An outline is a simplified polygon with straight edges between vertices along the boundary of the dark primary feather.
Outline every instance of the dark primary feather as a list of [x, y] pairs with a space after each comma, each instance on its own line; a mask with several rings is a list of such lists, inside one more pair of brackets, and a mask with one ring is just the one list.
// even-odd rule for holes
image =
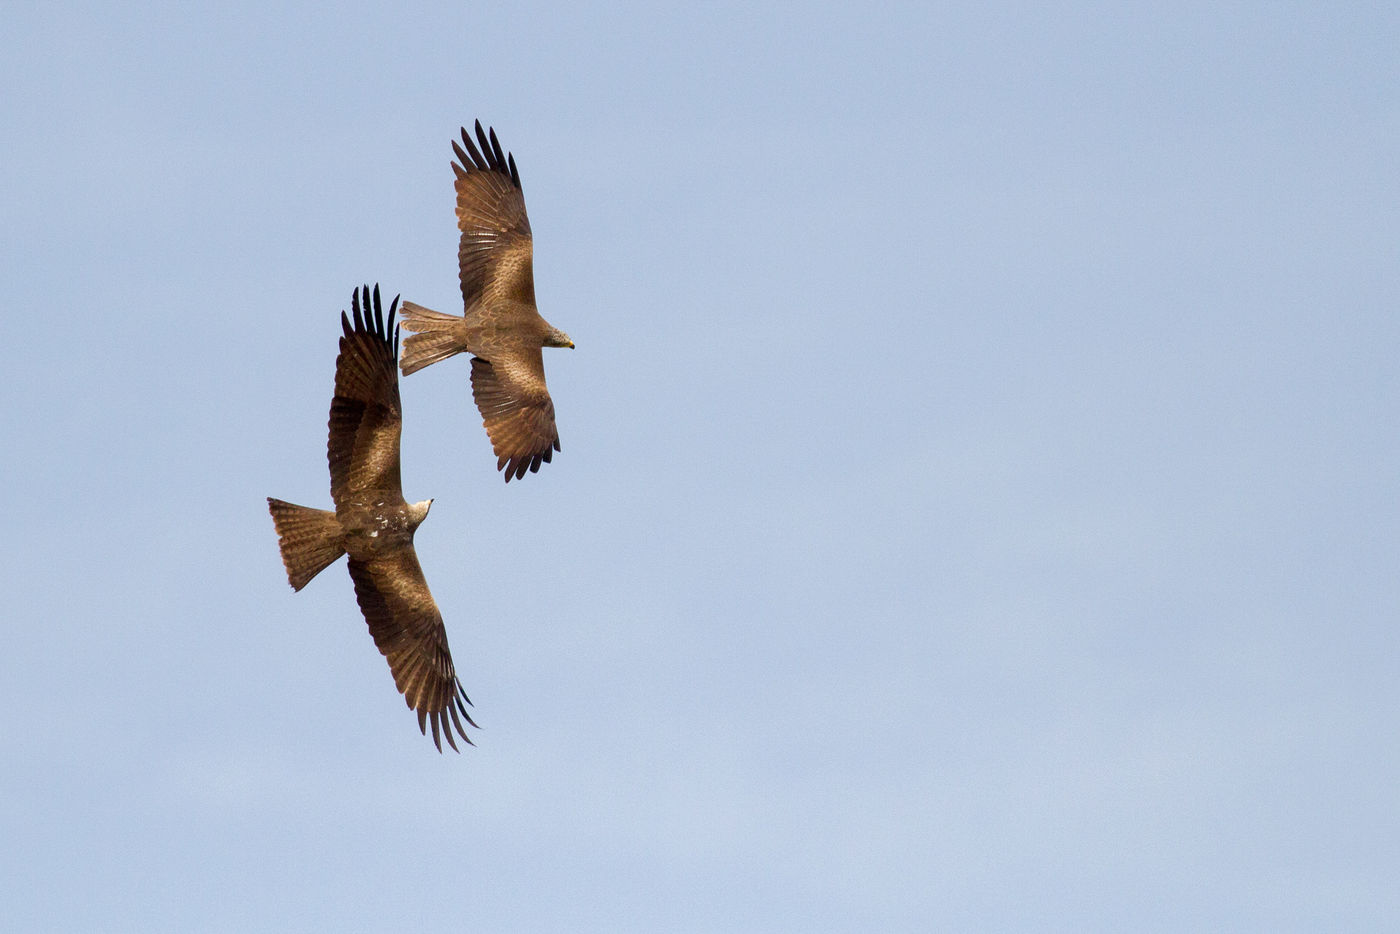
[[516, 188], [521, 188], [520, 178], [513, 159], [513, 154], [504, 155], [493, 127], [487, 135], [478, 119], [475, 123], [475, 131], [480, 144], [480, 149], [474, 144], [465, 127], [461, 128], [461, 138], [466, 147], [466, 153], [453, 141], [452, 146], [461, 163], [461, 167], [454, 165], [459, 176], [465, 175], [470, 165], [481, 171], [494, 171], [507, 176]]
[[[493, 168], [504, 173], [506, 166], [505, 158], [493, 127], [489, 133], [491, 148], [494, 153], [495, 158], [492, 162]], [[479, 119], [476, 123], [476, 129], [479, 137], [481, 129]]]

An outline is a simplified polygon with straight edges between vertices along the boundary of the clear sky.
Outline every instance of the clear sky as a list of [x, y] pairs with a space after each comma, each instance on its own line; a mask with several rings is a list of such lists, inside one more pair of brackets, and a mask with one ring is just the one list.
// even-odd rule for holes
[[[0, 104], [6, 365], [0, 367], [5, 673], [0, 680], [0, 910], [14, 931], [1379, 931], [1400, 913], [1400, 15], [1393, 4], [484, 4], [248, 4], [5, 4]], [[408, 499], [437, 498], [416, 544], [481, 729], [464, 755], [437, 754], [394, 689], [338, 564], [296, 595], [287, 586], [264, 496], [329, 506], [325, 435], [340, 314], [358, 283], [458, 312], [450, 139], [479, 116], [516, 155], [534, 229], [539, 306], [579, 347], [545, 353], [564, 450], [535, 476], [502, 484], [458, 359], [406, 379], [403, 472]]]

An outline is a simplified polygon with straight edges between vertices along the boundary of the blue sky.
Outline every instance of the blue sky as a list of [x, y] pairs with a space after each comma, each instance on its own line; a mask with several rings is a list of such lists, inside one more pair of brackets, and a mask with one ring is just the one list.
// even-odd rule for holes
[[[9, 923], [33, 931], [371, 931], [447, 925], [490, 931], [1379, 930], [1400, 915], [1400, 633], [1400, 433], [1400, 16], [1389, 4], [941, 5], [244, 5], [235, 10], [28, 3], [7, 6], [0, 144], [9, 361], [0, 371], [8, 674], [0, 682], [0, 876]], [[537, 475], [503, 485], [456, 360], [405, 380], [404, 493], [437, 501], [416, 542], [479, 724], [478, 748], [439, 757], [395, 692], [338, 565], [296, 595], [286, 585], [264, 496], [328, 506], [325, 436], [340, 311], [362, 281], [441, 310], [458, 311], [449, 141], [479, 116], [517, 157], [535, 233], [539, 305], [579, 346], [546, 355], [564, 450]]]

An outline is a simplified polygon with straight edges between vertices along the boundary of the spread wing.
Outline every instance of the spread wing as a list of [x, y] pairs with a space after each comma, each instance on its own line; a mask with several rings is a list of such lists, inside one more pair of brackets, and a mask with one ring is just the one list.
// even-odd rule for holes
[[498, 460], [498, 470], [504, 469], [505, 480], [522, 477], [526, 471], [537, 472], [541, 463], [551, 461], [553, 451], [561, 450], [555, 421], [553, 404], [546, 387], [541, 348], [535, 348], [497, 357], [490, 361], [474, 356], [471, 361], [471, 379], [474, 397]]
[[445, 734], [450, 747], [457, 750], [452, 731], [471, 744], [462, 721], [475, 727], [466, 707], [471, 704], [456, 676], [442, 619], [412, 547], [366, 562], [351, 560], [348, 565], [359, 604], [378, 649], [385, 656], [396, 684], [410, 708], [416, 710], [421, 732], [431, 722], [434, 743], [441, 752], [440, 734]]
[[398, 329], [392, 324], [399, 299], [395, 298], [386, 320], [384, 315], [377, 284], [373, 290], [371, 318], [369, 286], [356, 290], [352, 299], [353, 322], [342, 312], [343, 333], [336, 365], [335, 392], [330, 412], [328, 450], [332, 498], [338, 504], [351, 495], [370, 490], [389, 490], [401, 497], [400, 462], [400, 440], [402, 424], [397, 369]]
[[453, 148], [458, 161], [454, 162], [457, 219], [461, 233], [459, 247], [459, 275], [464, 304], [468, 309], [484, 299], [509, 299], [533, 304], [532, 237], [518, 171], [512, 155], [504, 155], [493, 128], [486, 134], [479, 120], [474, 124], [479, 150], [464, 127], [460, 132], [465, 149], [454, 141]]

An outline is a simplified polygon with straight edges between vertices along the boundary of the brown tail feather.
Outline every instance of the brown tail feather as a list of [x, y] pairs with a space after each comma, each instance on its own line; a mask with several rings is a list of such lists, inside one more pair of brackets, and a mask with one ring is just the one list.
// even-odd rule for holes
[[459, 316], [434, 311], [410, 302], [403, 302], [400, 312], [401, 325], [404, 330], [415, 332], [405, 339], [401, 359], [401, 368], [404, 375], [408, 375], [431, 364], [456, 354], [467, 349], [458, 332], [463, 319]]
[[297, 505], [268, 497], [268, 504], [278, 535], [282, 558], [291, 586], [298, 591], [322, 570], [345, 553], [339, 542], [341, 529], [334, 512]]

